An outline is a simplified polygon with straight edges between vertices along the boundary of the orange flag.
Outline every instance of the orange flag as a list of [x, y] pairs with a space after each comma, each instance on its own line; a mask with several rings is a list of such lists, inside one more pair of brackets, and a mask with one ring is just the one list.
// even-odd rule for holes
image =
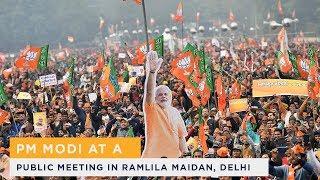
[[281, 16], [283, 16], [283, 11], [282, 7], [281, 0], [278, 0], [278, 11]]
[[281, 53], [278, 57], [279, 61], [279, 66], [281, 71], [285, 73], [289, 73], [292, 69], [293, 68], [289, 58], [288, 49], [288, 41], [286, 32], [285, 28], [282, 28], [279, 33], [278, 36], [278, 40], [280, 44], [280, 49]]
[[185, 82], [187, 81], [187, 78], [191, 73], [194, 67], [194, 58], [191, 51], [188, 51], [184, 53], [178, 55], [178, 57], [171, 62], [171, 69], [172, 67], [171, 73], [179, 79]]
[[2, 70], [4, 71], [2, 73], [5, 79], [8, 79], [11, 74], [13, 70], [13, 68], [9, 68], [9, 69]]
[[42, 48], [33, 46], [27, 45], [25, 49], [19, 56], [15, 62], [15, 66], [18, 68], [22, 69], [24, 68], [28, 69], [33, 70], [37, 69], [38, 65], [38, 61], [40, 57], [41, 53], [41, 49]]
[[235, 17], [232, 11], [230, 9], [229, 16], [229, 21], [233, 22], [234, 20], [235, 22]]
[[94, 72], [102, 70], [104, 66], [105, 60], [104, 59], [104, 55], [102, 54], [100, 54], [97, 60], [97, 62], [95, 66], [94, 65], [93, 70]]
[[197, 96], [197, 92], [196, 88], [195, 88], [191, 85], [190, 84], [186, 84], [185, 91], [188, 97], [191, 99], [193, 106], [198, 107], [200, 107], [201, 103]]
[[222, 112], [225, 110], [226, 106], [226, 94], [224, 89], [223, 86], [222, 76], [220, 75], [219, 74], [215, 82], [216, 84], [215, 83], [216, 90], [218, 97], [218, 110]]
[[178, 22], [182, 22], [183, 20], [183, 5], [181, 0], [180, 3], [178, 5], [175, 17], [175, 21]]
[[240, 99], [241, 97], [241, 89], [240, 84], [236, 81], [232, 84], [231, 89], [231, 91], [229, 96], [231, 100], [232, 99]]
[[300, 56], [297, 56], [297, 67], [300, 75], [303, 79], [307, 79], [308, 77], [309, 71], [310, 69], [309, 64], [310, 66], [310, 61], [307, 59]]
[[198, 86], [197, 91], [201, 98], [201, 102], [202, 106], [204, 106], [208, 103], [210, 96], [211, 92], [210, 94], [210, 90], [208, 86], [207, 87], [206, 78], [204, 75], [200, 82]]
[[120, 96], [119, 90], [120, 92], [120, 87], [117, 80], [117, 75], [116, 70], [113, 63], [113, 59], [112, 57], [109, 61], [108, 65], [105, 68], [104, 66], [103, 72], [100, 79], [100, 86], [101, 98], [104, 99], [108, 99], [112, 101], [113, 101], [117, 100]]
[[134, 0], [136, 4], [141, 5], [142, 4], [142, 0]]
[[0, 124], [3, 124], [7, 119], [9, 115], [9, 112], [5, 111], [1, 109], [0, 110]]

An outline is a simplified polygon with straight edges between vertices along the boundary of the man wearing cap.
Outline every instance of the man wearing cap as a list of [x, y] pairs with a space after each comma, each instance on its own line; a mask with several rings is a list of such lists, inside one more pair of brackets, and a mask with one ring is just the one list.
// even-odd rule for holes
[[128, 119], [124, 117], [119, 117], [115, 118], [118, 119], [120, 123], [120, 124], [119, 128], [115, 123], [112, 127], [111, 132], [111, 136], [114, 137], [126, 137], [128, 136], [129, 126], [128, 128], [129, 122], [128, 124]]
[[235, 158], [242, 158], [242, 146], [240, 144], [236, 144], [233, 146], [232, 153], [232, 157]]
[[145, 124], [146, 138], [144, 150], [142, 154], [142, 158], [158, 158], [164, 156], [171, 158], [176, 158], [180, 157], [183, 153], [188, 151], [185, 138], [187, 134], [186, 128], [183, 120], [178, 110], [171, 105], [172, 97], [172, 92], [167, 86], [163, 85], [156, 87], [156, 81], [157, 73], [160, 68], [161, 64], [163, 60], [156, 55], [158, 54], [154, 51], [150, 51], [146, 56], [146, 70], [147, 74], [145, 84], [144, 96], [143, 105]]

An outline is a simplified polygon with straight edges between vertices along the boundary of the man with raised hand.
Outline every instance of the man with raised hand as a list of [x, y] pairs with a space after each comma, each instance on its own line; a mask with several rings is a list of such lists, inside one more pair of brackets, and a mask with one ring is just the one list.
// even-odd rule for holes
[[172, 93], [168, 86], [162, 85], [156, 87], [156, 81], [157, 73], [160, 68], [163, 61], [157, 54], [155, 51], [149, 51], [146, 56], [146, 77], [144, 93], [144, 98], [143, 105], [145, 125], [146, 137], [145, 147], [141, 157], [146, 158], [159, 158], [161, 157], [176, 158], [180, 157], [183, 153], [188, 151], [187, 148], [185, 138], [187, 134], [186, 128], [183, 120], [178, 110], [171, 105], [172, 97]]

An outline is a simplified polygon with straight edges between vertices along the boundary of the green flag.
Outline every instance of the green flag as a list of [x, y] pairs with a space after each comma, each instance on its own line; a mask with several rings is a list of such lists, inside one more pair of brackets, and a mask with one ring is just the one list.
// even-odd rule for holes
[[301, 76], [298, 70], [298, 65], [296, 55], [289, 51], [288, 52], [289, 56], [289, 60], [291, 61], [293, 68], [294, 74], [295, 72], [296, 77], [301, 77]]
[[134, 127], [130, 126], [127, 132], [127, 137], [134, 137], [134, 133], [133, 128]]
[[5, 95], [4, 85], [1, 81], [0, 86], [0, 105], [6, 104], [8, 100], [8, 98], [6, 94]]
[[202, 51], [198, 51], [198, 56], [200, 57], [199, 66], [200, 74], [202, 74], [206, 72], [205, 69], [205, 54], [203, 46], [201, 50]]
[[42, 70], [46, 68], [47, 66], [48, 59], [48, 55], [49, 45], [47, 45], [42, 47], [41, 48], [41, 53], [38, 63], [38, 69]]
[[110, 74], [109, 79], [111, 84], [113, 85], [115, 92], [116, 93], [120, 91], [120, 87], [118, 83], [117, 72], [115, 67], [113, 63], [113, 59], [114, 57], [112, 56], [109, 61], [108, 67], [109, 65], [110, 69]]
[[214, 92], [214, 85], [213, 78], [214, 80], [212, 72], [211, 63], [209, 56], [206, 55], [205, 58], [205, 69], [206, 79], [206, 83], [208, 86], [211, 92]]
[[157, 53], [159, 57], [163, 57], [164, 55], [164, 51], [163, 44], [164, 40], [163, 39], [163, 35], [160, 36], [154, 39], [154, 49]]
[[183, 52], [191, 51], [195, 57], [198, 53], [197, 50], [192, 44], [188, 43], [183, 50]]

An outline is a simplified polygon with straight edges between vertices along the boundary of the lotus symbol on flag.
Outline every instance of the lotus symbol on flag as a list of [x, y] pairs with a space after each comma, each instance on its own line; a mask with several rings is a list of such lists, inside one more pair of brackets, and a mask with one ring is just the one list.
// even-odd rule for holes
[[[142, 45], [144, 46], [140, 47], [140, 51], [144, 54], [147, 54], [147, 47], [146, 46], [148, 45]], [[152, 49], [152, 45], [150, 43], [149, 47], [150, 51]]]
[[177, 65], [179, 68], [185, 69], [189, 67], [190, 65], [191, 60], [189, 56], [187, 57], [185, 57], [178, 62]]
[[29, 61], [31, 61], [35, 59], [37, 55], [37, 52], [29, 51], [28, 51], [26, 56], [26, 60]]
[[280, 59], [279, 64], [281, 67], [285, 65], [285, 61], [283, 55]]
[[112, 94], [108, 85], [107, 87], [106, 85], [105, 90], [106, 94], [109, 94], [107, 95], [112, 96]]
[[187, 95], [189, 96], [193, 96], [194, 94], [192, 90], [190, 89], [185, 89]]
[[303, 70], [304, 71], [308, 72], [309, 70], [309, 65], [305, 62], [307, 61], [303, 60], [300, 62], [300, 65]]
[[198, 87], [199, 90], [202, 91], [204, 90], [205, 82], [206, 81], [201, 81]]

